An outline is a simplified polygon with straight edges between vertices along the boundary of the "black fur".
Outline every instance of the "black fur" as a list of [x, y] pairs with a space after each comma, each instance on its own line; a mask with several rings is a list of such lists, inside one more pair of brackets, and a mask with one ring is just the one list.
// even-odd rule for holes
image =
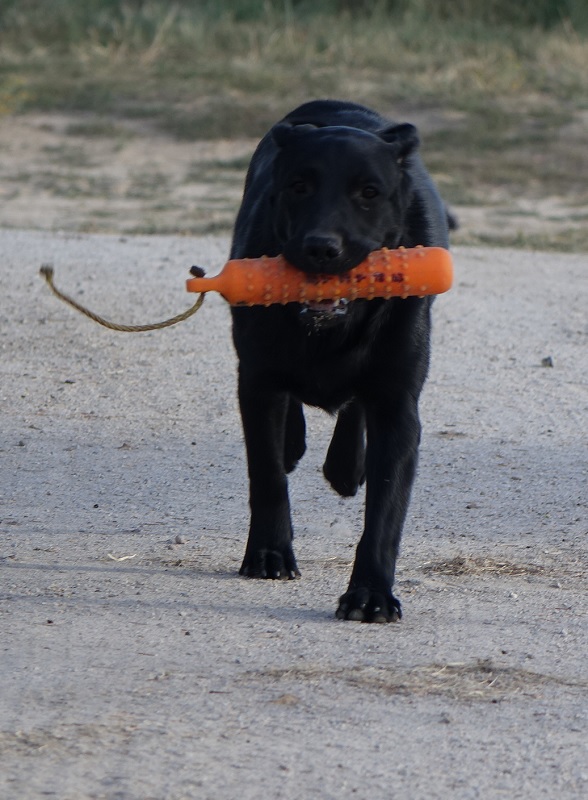
[[[344, 307], [304, 307], [298, 304], [233, 308], [233, 337], [239, 360], [239, 397], [248, 459], [251, 517], [250, 530], [241, 575], [262, 578], [296, 578], [299, 574], [292, 546], [293, 535], [286, 474], [293, 469], [305, 451], [304, 403], [339, 413], [324, 467], [324, 474], [337, 493], [352, 496], [367, 479], [365, 527], [358, 546], [348, 590], [339, 600], [337, 617], [374, 623], [400, 619], [401, 605], [392, 593], [396, 559], [416, 468], [420, 431], [418, 399], [429, 368], [430, 298], [387, 299], [357, 300]], [[410, 125], [397, 125], [362, 106], [336, 101], [314, 101], [293, 110], [264, 137], [252, 158], [233, 238], [231, 258], [281, 254], [303, 272], [337, 274], [357, 265], [373, 250], [383, 247], [429, 245], [448, 247], [448, 214], [420, 159], [416, 129]]]

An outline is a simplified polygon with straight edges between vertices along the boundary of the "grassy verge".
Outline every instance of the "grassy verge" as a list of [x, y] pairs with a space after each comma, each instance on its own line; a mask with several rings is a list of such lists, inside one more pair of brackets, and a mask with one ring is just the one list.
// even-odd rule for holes
[[[545, 28], [502, 23], [479, 15], [451, 16], [451, 0], [439, 3], [434, 17], [426, 17], [427, 2], [360, 3], [354, 7], [371, 8], [371, 12], [351, 14], [352, 3], [330, 3], [330, 15], [308, 11], [308, 4], [287, 2], [259, 4], [253, 0], [230, 3], [82, 2], [72, 7], [70, 0], [54, 0], [52, 4], [0, 2], [0, 11], [8, 21], [0, 50], [0, 114], [36, 111], [92, 114], [92, 119], [78, 124], [77, 135], [100, 137], [117, 128], [117, 120], [138, 120], [180, 141], [257, 137], [296, 103], [318, 96], [335, 96], [363, 102], [397, 118], [422, 121], [427, 160], [450, 203], [495, 206], [509, 198], [524, 197], [530, 201], [565, 195], [570, 204], [580, 207], [588, 204], [586, 129], [588, 117], [588, 39], [568, 19]], [[588, 234], [573, 235], [574, 249], [588, 249]], [[26, 14], [27, 7], [46, 8], [33, 25]], [[544, 14], [554, 6], [546, 0], [534, 5]]]

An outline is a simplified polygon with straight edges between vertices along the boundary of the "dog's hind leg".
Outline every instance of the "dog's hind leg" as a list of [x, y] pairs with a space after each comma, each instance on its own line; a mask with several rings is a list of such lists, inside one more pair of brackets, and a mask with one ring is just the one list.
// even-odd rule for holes
[[340, 409], [336, 425], [323, 467], [323, 473], [335, 491], [344, 496], [354, 496], [365, 480], [366, 469], [365, 465], [366, 453], [365, 432], [366, 426], [364, 408], [357, 400], [353, 400]]
[[304, 454], [306, 449], [306, 443], [305, 439], [306, 431], [306, 424], [302, 404], [297, 400], [290, 396], [287, 412], [284, 445], [284, 467], [287, 474], [293, 471]]

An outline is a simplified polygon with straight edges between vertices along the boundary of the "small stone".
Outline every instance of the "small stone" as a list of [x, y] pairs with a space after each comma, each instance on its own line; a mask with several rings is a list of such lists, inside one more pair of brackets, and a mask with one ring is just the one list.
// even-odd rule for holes
[[181, 535], [177, 534], [174, 541], [175, 544], [184, 544], [186, 543], [186, 539]]
[[547, 356], [541, 359], [541, 366], [547, 368], [552, 368], [554, 365], [553, 359], [551, 356]]
[[300, 698], [295, 695], [291, 694], [283, 694], [269, 702], [279, 705], [291, 706], [296, 705], [300, 702]]

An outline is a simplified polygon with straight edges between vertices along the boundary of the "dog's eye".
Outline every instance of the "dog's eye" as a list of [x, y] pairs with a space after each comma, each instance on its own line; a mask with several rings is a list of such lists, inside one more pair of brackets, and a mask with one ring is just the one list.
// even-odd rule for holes
[[371, 185], [365, 185], [361, 190], [360, 194], [362, 199], [369, 200], [373, 199], [379, 195], [379, 192], [377, 188]]
[[301, 195], [308, 194], [309, 190], [308, 184], [302, 180], [296, 180], [290, 184], [290, 189], [294, 194]]

